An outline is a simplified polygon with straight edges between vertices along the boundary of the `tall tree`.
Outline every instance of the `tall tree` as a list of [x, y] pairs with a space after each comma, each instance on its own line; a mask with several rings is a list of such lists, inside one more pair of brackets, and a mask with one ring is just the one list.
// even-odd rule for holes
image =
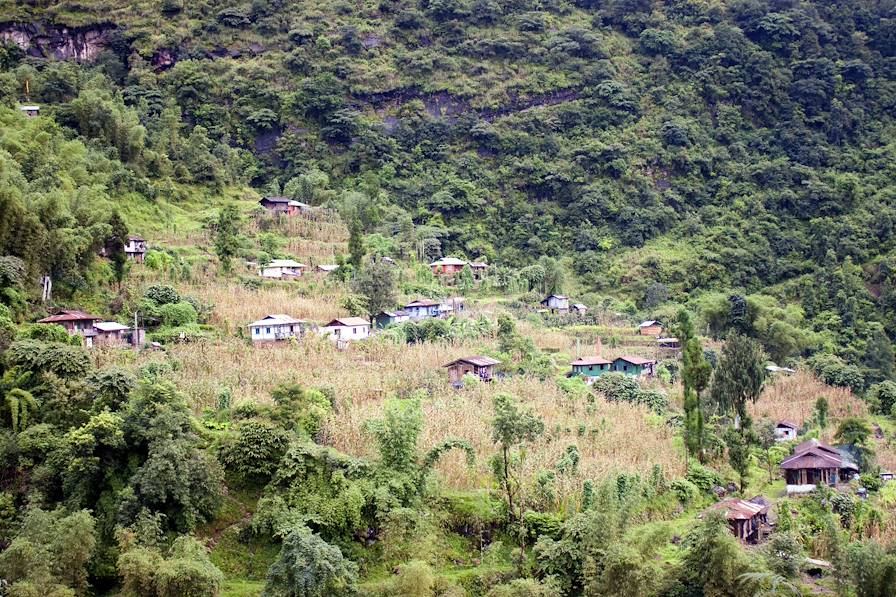
[[710, 396], [713, 403], [719, 412], [724, 414], [735, 413], [735, 426], [739, 426], [741, 421], [747, 418], [747, 403], [756, 401], [761, 393], [766, 375], [764, 354], [758, 342], [740, 334], [734, 334], [727, 339], [719, 364], [712, 378]]
[[353, 290], [364, 297], [364, 303], [367, 313], [371, 319], [377, 314], [386, 309], [394, 307], [396, 300], [396, 284], [392, 266], [381, 262], [367, 263], [357, 276], [352, 283]]
[[683, 347], [682, 364], [682, 372], [684, 403], [685, 444], [688, 453], [703, 459], [703, 448], [704, 420], [702, 410], [700, 406], [700, 394], [707, 387], [711, 373], [711, 366], [706, 360], [699, 339], [695, 336], [693, 326], [686, 310], [682, 309], [678, 312], [677, 320], [676, 333]]
[[129, 235], [128, 228], [118, 212], [114, 211], [109, 220], [111, 231], [105, 242], [105, 251], [112, 264], [115, 277], [118, 287], [120, 288], [126, 274], [127, 268], [127, 257], [125, 250]]
[[349, 262], [354, 268], [356, 272], [360, 267], [365, 253], [363, 241], [363, 233], [361, 223], [358, 217], [353, 218], [349, 227], [349, 239], [348, 243], [349, 255]]
[[876, 383], [887, 380], [894, 380], [894, 351], [891, 343], [881, 326], [875, 326], [876, 328], [873, 333], [866, 346], [866, 353], [865, 364], [869, 371], [866, 377], [869, 383]]
[[229, 273], [231, 270], [231, 259], [236, 255], [239, 248], [239, 242], [240, 222], [239, 213], [234, 205], [228, 205], [220, 210], [217, 223], [215, 241], [214, 246], [224, 272]]
[[544, 423], [534, 414], [520, 408], [515, 398], [506, 394], [499, 394], [493, 397], [494, 418], [492, 420], [492, 438], [494, 443], [498, 445], [499, 451], [494, 463], [495, 472], [506, 498], [509, 515], [512, 521], [519, 519], [522, 513], [521, 505], [516, 504], [516, 499], [521, 487], [521, 482], [514, 468], [519, 462], [520, 454], [513, 451], [526, 442], [533, 441], [544, 431]]

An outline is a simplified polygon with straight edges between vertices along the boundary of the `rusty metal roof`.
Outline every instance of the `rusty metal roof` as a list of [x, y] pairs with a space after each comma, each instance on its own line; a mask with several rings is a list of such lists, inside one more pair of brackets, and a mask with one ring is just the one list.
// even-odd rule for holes
[[474, 356], [470, 357], [466, 357], [457, 359], [444, 365], [444, 367], [449, 367], [459, 363], [468, 363], [480, 367], [500, 364], [500, 361], [486, 356]]
[[38, 323], [58, 323], [68, 321], [81, 321], [85, 320], [94, 321], [100, 321], [102, 318], [84, 312], [79, 310], [61, 310], [60, 312], [54, 315], [38, 320]]

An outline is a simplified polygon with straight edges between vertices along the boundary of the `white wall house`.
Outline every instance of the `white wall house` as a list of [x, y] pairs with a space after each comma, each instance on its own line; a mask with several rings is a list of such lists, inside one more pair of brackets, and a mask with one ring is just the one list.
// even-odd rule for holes
[[793, 422], [785, 420], [777, 422], [774, 432], [776, 441], [788, 441], [796, 439], [798, 434], [799, 425]]
[[291, 259], [275, 259], [263, 266], [258, 272], [261, 277], [273, 279], [289, 279], [301, 276], [306, 266]]
[[541, 301], [541, 304], [553, 313], [564, 313], [569, 311], [569, 297], [562, 295], [558, 295], [552, 294]]
[[282, 314], [272, 314], [248, 325], [250, 336], [253, 342], [271, 342], [285, 340], [292, 338], [300, 338], [308, 326], [308, 322], [294, 318], [288, 315]]
[[334, 319], [318, 330], [321, 335], [330, 337], [334, 341], [341, 342], [345, 342], [364, 339], [369, 337], [371, 324], [365, 319], [358, 317], [347, 317]]
[[440, 313], [440, 309], [441, 302], [427, 299], [420, 299], [407, 304], [402, 308], [412, 320], [416, 320], [434, 317], [439, 317]]

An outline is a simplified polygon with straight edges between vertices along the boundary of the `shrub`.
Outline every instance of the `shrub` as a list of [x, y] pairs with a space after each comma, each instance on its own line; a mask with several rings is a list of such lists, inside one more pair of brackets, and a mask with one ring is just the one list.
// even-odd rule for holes
[[165, 285], [152, 285], [144, 293], [144, 297], [159, 306], [176, 303], [181, 300], [179, 293], [172, 287]]
[[289, 443], [289, 435], [286, 431], [271, 424], [257, 420], [251, 420], [239, 425], [237, 438], [223, 446], [220, 452], [220, 459], [225, 468], [247, 482], [266, 483], [276, 471]]
[[621, 401], [632, 402], [636, 402], [640, 391], [640, 386], [634, 379], [622, 373], [613, 372], [602, 375], [598, 378], [593, 385], [593, 389], [604, 396], [607, 400], [615, 402]]
[[675, 479], [671, 484], [671, 490], [675, 495], [681, 504], [686, 505], [690, 503], [699, 493], [699, 488], [691, 482], [686, 479]]
[[706, 492], [711, 490], [715, 486], [721, 485], [723, 481], [721, 477], [717, 472], [702, 465], [696, 462], [691, 462], [689, 466], [686, 478], [698, 488], [702, 491]]
[[190, 303], [186, 301], [182, 301], [175, 303], [169, 303], [162, 306], [158, 311], [164, 325], [172, 327], [177, 327], [186, 325], [196, 323], [198, 319], [198, 314], [194, 306]]
[[884, 381], [870, 387], [867, 394], [867, 398], [874, 412], [886, 415], [896, 415], [892, 408], [896, 403], [896, 384], [892, 381]]
[[266, 585], [262, 595], [272, 597], [302, 596], [307, 597], [336, 597], [354, 593], [357, 576], [357, 566], [345, 558], [339, 548], [329, 544], [304, 526], [298, 526], [286, 537], [277, 560], [268, 570]]

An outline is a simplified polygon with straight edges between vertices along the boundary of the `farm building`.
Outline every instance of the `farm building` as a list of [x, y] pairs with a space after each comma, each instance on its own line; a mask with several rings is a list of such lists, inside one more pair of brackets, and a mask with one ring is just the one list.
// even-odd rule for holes
[[682, 347], [680, 342], [677, 338], [671, 337], [666, 338], [657, 338], [657, 345], [659, 349], [664, 350], [680, 350]]
[[128, 242], [125, 246], [124, 250], [127, 258], [133, 260], [138, 263], [142, 263], [144, 261], [147, 250], [146, 240], [139, 236], [133, 235], [128, 237]]
[[490, 381], [494, 378], [495, 370], [495, 366], [500, 364], [500, 361], [487, 356], [473, 356], [471, 357], [461, 358], [444, 365], [448, 370], [449, 378], [452, 383], [456, 383], [462, 380], [465, 375], [469, 374], [477, 376], [483, 381]]
[[293, 200], [286, 197], [271, 196], [262, 198], [259, 203], [264, 209], [273, 214], [280, 214], [289, 216], [293, 216], [307, 212], [311, 209], [310, 205]]
[[339, 342], [347, 342], [369, 338], [371, 325], [369, 321], [359, 317], [345, 317], [335, 319], [329, 322], [319, 330], [321, 335], [328, 336], [333, 340]]
[[639, 324], [638, 329], [638, 334], [645, 336], [661, 336], [664, 327], [657, 321], [653, 320], [648, 320]]
[[374, 317], [374, 322], [377, 329], [382, 329], [390, 325], [403, 323], [409, 320], [410, 318], [406, 312], [402, 311], [382, 311]]
[[576, 303], [571, 305], [571, 311], [578, 314], [583, 315], [588, 312], [588, 307], [581, 303]]
[[60, 325], [66, 329], [70, 335], [92, 336], [94, 332], [93, 324], [103, 319], [78, 310], [60, 309], [55, 314], [37, 321], [37, 323], [50, 324], [56, 324]]
[[611, 369], [615, 372], [619, 372], [636, 377], [644, 375], [652, 377], [655, 373], [656, 360], [635, 356], [622, 356], [617, 358], [613, 361]]
[[777, 421], [774, 431], [775, 439], [777, 441], [787, 441], [795, 439], [798, 435], [799, 425], [791, 421], [785, 420]]
[[403, 308], [410, 318], [416, 320], [434, 317], [438, 317], [440, 314], [439, 306], [443, 303], [429, 299], [419, 299], [406, 304]]
[[285, 314], [270, 314], [259, 320], [251, 323], [247, 326], [250, 331], [250, 337], [254, 343], [261, 343], [281, 341], [293, 338], [301, 338], [310, 326], [308, 322], [303, 320], [297, 319]]
[[144, 340], [144, 330], [140, 328], [136, 328], [136, 334], [133, 329], [126, 325], [116, 322], [106, 321], [94, 322], [94, 330], [92, 336], [86, 336], [85, 340], [88, 347], [112, 347], [121, 348], [131, 346], [140, 346]]
[[434, 275], [441, 276], [453, 275], [462, 271], [467, 262], [460, 259], [449, 257], [444, 257], [429, 264]]
[[849, 481], [859, 470], [857, 465], [851, 461], [848, 455], [843, 451], [814, 439], [810, 439], [796, 447], [793, 454], [782, 462], [780, 466], [785, 475], [788, 493], [802, 493], [810, 490], [820, 484], [834, 486], [839, 483]]
[[570, 363], [572, 368], [571, 375], [576, 375], [583, 376], [586, 380], [586, 382], [591, 383], [601, 375], [610, 371], [612, 365], [611, 361], [599, 357], [593, 356], [591, 357], [580, 357]]
[[469, 264], [474, 280], [482, 280], [487, 272], [488, 264], [481, 262], [470, 262]]
[[27, 116], [27, 117], [32, 118], [39, 116], [40, 107], [36, 105], [23, 105], [19, 107], [19, 111]]
[[552, 294], [541, 301], [540, 304], [548, 309], [549, 312], [553, 314], [561, 314], [569, 312], [569, 300], [568, 296]]
[[259, 276], [271, 279], [293, 279], [301, 276], [306, 266], [291, 259], [274, 259], [259, 269]]
[[767, 524], [767, 518], [771, 503], [763, 497], [757, 496], [748, 501], [740, 499], [726, 499], [710, 506], [706, 511], [722, 511], [733, 534], [742, 542], [757, 542], [761, 539], [764, 528]]

